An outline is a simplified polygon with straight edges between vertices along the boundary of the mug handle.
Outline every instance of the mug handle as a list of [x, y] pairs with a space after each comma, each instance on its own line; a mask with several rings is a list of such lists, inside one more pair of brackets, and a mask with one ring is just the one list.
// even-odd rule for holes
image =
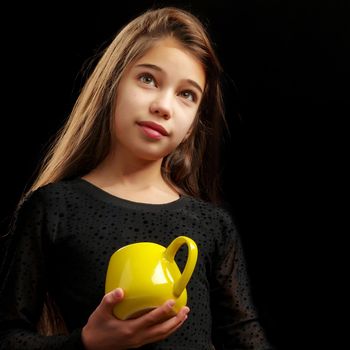
[[196, 244], [191, 238], [184, 236], [179, 236], [172, 241], [166, 249], [164, 253], [164, 257], [171, 262], [174, 262], [175, 255], [179, 249], [183, 244], [187, 244], [188, 250], [188, 256], [187, 261], [181, 276], [178, 281], [174, 285], [174, 293], [176, 297], [180, 296], [186, 287], [191, 277], [195, 267], [197, 260], [198, 253], [198, 249]]

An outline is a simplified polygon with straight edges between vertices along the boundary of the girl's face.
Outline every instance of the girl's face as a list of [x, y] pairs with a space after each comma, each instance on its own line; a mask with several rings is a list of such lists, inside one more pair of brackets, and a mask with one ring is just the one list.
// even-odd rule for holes
[[120, 154], [146, 160], [157, 160], [161, 159], [173, 151], [189, 133], [199, 107], [205, 84], [205, 72], [199, 61], [182, 47], [175, 39], [166, 38], [159, 41], [140, 58], [131, 65], [124, 73], [118, 87], [114, 123], [114, 151]]

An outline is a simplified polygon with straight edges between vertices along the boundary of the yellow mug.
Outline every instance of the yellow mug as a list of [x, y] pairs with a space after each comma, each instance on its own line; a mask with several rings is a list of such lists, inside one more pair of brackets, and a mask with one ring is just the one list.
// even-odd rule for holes
[[[149, 242], [144, 242], [134, 243], [123, 247], [116, 251], [111, 257], [108, 266], [105, 285], [105, 294], [120, 286], [124, 291], [124, 297], [122, 301], [115, 305], [113, 312], [116, 317], [122, 320], [138, 317], [151, 310], [161, 305], [168, 299], [173, 299], [175, 302], [173, 309], [177, 313], [187, 302], [187, 294], [186, 287], [192, 275], [197, 261], [198, 251], [197, 245], [191, 238], [184, 236], [179, 236], [172, 241], [167, 248], [155, 243]], [[188, 247], [187, 261], [182, 273], [180, 271], [174, 259], [177, 252], [184, 243]]]

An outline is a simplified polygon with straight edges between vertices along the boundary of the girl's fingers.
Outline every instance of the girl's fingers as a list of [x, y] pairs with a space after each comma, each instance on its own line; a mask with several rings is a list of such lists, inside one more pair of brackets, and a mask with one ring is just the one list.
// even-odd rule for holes
[[123, 291], [121, 288], [117, 288], [106, 294], [104, 296], [99, 306], [100, 310], [109, 314], [112, 314], [114, 306], [123, 299], [124, 295]]
[[173, 309], [174, 304], [175, 306], [175, 302], [173, 300], [169, 300], [166, 302], [161, 306], [136, 319], [134, 320], [142, 327], [149, 327], [162, 322], [176, 315], [175, 311]]
[[153, 342], [161, 340], [166, 338], [171, 334], [177, 330], [186, 320], [188, 316], [189, 308], [187, 307], [183, 307], [177, 315], [161, 323], [156, 324], [152, 327], [149, 330], [149, 332], [147, 342]]

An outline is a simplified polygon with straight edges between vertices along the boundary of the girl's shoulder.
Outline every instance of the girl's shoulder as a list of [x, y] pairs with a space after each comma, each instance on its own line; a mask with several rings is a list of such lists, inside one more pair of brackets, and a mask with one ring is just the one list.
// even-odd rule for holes
[[59, 180], [61, 181], [53, 182], [49, 183], [27, 193], [22, 199], [19, 205], [20, 208], [29, 206], [30, 207], [35, 206], [46, 205], [52, 203], [58, 204], [62, 203], [63, 199], [70, 195], [74, 193], [74, 180]]
[[231, 251], [235, 249], [240, 239], [239, 229], [232, 209], [229, 203], [215, 204], [198, 199], [191, 198], [189, 206], [189, 211], [191, 216], [195, 216], [195, 220], [199, 227], [203, 228], [203, 232], [210, 232], [210, 240], [214, 241], [217, 248], [217, 252], [218, 256], [223, 257], [227, 255]]
[[216, 204], [199, 199], [191, 197], [190, 198], [187, 204], [189, 211], [199, 216], [199, 218], [209, 220], [218, 224], [221, 226], [234, 226], [234, 215], [232, 209], [228, 203]]
[[60, 180], [60, 181], [48, 183], [32, 191], [28, 192], [24, 198], [25, 201], [30, 200], [49, 198], [54, 196], [58, 196], [66, 193], [69, 189], [70, 185], [70, 181], [68, 180]]

